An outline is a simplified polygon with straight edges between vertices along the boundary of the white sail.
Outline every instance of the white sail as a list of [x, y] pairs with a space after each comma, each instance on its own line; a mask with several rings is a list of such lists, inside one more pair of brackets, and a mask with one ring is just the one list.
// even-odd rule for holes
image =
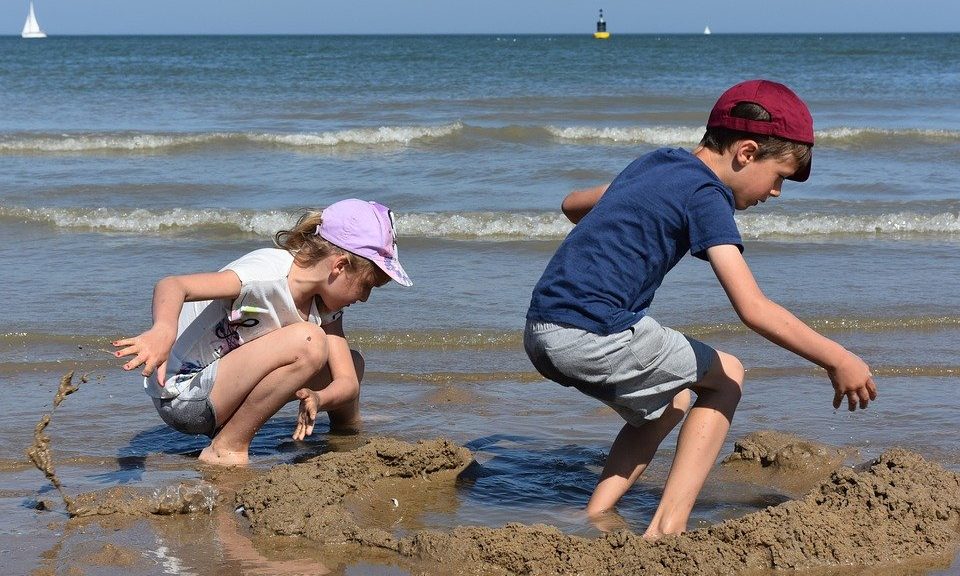
[[36, 18], [33, 3], [31, 0], [29, 7], [29, 12], [22, 31], [21, 36], [24, 38], [45, 38], [46, 34], [42, 31]]
[[707, 35], [711, 34], [711, 31], [709, 27], [710, 26], [706, 26], [704, 30], [703, 34]]

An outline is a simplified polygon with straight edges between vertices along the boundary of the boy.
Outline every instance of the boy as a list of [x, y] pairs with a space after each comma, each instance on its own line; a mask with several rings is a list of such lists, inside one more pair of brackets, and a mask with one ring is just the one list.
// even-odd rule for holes
[[[735, 209], [742, 210], [779, 195], [784, 179], [803, 182], [809, 177], [814, 136], [812, 118], [805, 104], [787, 86], [762, 79], [740, 83], [722, 94], [710, 114], [705, 135], [693, 153], [682, 149], [659, 149], [634, 160], [610, 185], [572, 192], [563, 200], [563, 211], [576, 225], [560, 246], [533, 291], [524, 337], [525, 351], [543, 376], [599, 399], [616, 410], [627, 421], [612, 446], [604, 470], [586, 509], [593, 518], [612, 508], [648, 466], [661, 441], [687, 415], [678, 437], [676, 453], [659, 506], [643, 537], [652, 540], [684, 531], [696, 498], [720, 450], [742, 392], [744, 368], [737, 358], [658, 324], [646, 312], [665, 275], [686, 252], [709, 262], [743, 324], [776, 344], [825, 368], [833, 385], [835, 409], [846, 396], [849, 410], [863, 409], [878, 395], [868, 367], [860, 358], [810, 328], [786, 310], [764, 296], [741, 254], [743, 247], [733, 215]], [[688, 413], [691, 389], [698, 397]]]

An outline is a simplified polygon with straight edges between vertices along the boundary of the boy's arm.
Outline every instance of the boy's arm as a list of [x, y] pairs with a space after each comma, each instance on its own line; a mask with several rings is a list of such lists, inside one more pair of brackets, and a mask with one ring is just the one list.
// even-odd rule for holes
[[[185, 302], [200, 301], [221, 298], [235, 298], [240, 294], [241, 284], [235, 272], [227, 270], [219, 272], [165, 277], [156, 284], [153, 297], [153, 327], [136, 337], [113, 341], [112, 345], [120, 349], [115, 352], [116, 357], [135, 356], [124, 365], [123, 369], [128, 371], [143, 365], [142, 375], [148, 376], [158, 369], [163, 368], [176, 339], [180, 312]], [[157, 379], [162, 382], [165, 376], [161, 369]]]
[[861, 409], [866, 408], [870, 400], [876, 399], [877, 390], [868, 366], [857, 356], [833, 341], [816, 332], [784, 308], [769, 299], [762, 293], [738, 248], [733, 245], [718, 245], [707, 249], [707, 254], [716, 275], [741, 320], [750, 328], [774, 343], [815, 363], [827, 370], [835, 391], [833, 406], [838, 409], [844, 396], [847, 398], [849, 410], [854, 411], [858, 404]]
[[299, 441], [312, 434], [318, 411], [328, 411], [347, 406], [355, 402], [359, 395], [360, 384], [349, 345], [343, 333], [342, 318], [322, 327], [327, 334], [326, 338], [328, 353], [327, 365], [332, 379], [327, 386], [319, 390], [312, 390], [308, 388], [301, 388], [295, 393], [300, 402], [296, 428], [292, 438]]
[[561, 208], [566, 217], [574, 224], [578, 223], [593, 207], [608, 188], [609, 184], [605, 184], [586, 189], [576, 190], [567, 195], [562, 202]]

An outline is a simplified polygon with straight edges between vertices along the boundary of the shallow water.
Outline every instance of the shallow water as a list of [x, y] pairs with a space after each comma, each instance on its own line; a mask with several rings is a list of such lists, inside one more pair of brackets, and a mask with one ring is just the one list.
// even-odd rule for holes
[[[51, 38], [39, 45], [0, 38], [5, 56], [0, 72], [0, 256], [0, 389], [7, 396], [0, 417], [0, 562], [26, 574], [47, 557], [69, 558], [81, 532], [65, 528], [63, 511], [36, 512], [33, 505], [57, 494], [23, 455], [64, 371], [88, 374], [89, 381], [63, 403], [49, 428], [58, 474], [70, 494], [120, 485], [151, 487], [198, 476], [194, 457], [206, 442], [167, 431], [136, 381], [103, 352], [116, 336], [138, 333], [149, 325], [151, 287], [163, 275], [216, 269], [245, 252], [266, 245], [275, 229], [289, 225], [300, 209], [354, 196], [378, 199], [397, 212], [402, 259], [416, 284], [411, 290], [388, 286], [344, 317], [348, 335], [368, 360], [363, 393], [364, 433], [411, 440], [444, 435], [473, 449], [479, 458], [447, 500], [417, 519], [425, 527], [543, 521], [575, 534], [596, 534], [580, 513], [621, 421], [601, 404], [538, 377], [521, 351], [520, 333], [531, 287], [569, 226], [557, 209], [568, 190], [607, 181], [637, 155], [662, 145], [692, 147], [700, 137], [708, 108], [724, 87], [763, 74], [788, 83], [809, 101], [818, 129], [813, 178], [804, 185], [788, 183], [782, 198], [738, 215], [749, 262], [766, 294], [867, 359], [877, 377], [881, 397], [865, 412], [834, 411], [824, 372], [751, 334], [740, 325], [706, 264], [689, 258], [669, 275], [652, 306], [653, 315], [739, 357], [747, 368], [746, 393], [723, 451], [748, 432], [770, 428], [858, 450], [863, 460], [897, 444], [960, 471], [960, 430], [953, 395], [960, 373], [960, 255], [960, 113], [956, 112], [958, 35], [797, 36], [786, 39], [804, 54], [743, 56], [743, 37], [620, 37], [602, 46], [575, 37], [217, 38]], [[362, 438], [329, 436], [323, 426], [306, 443], [289, 440], [296, 409], [289, 406], [263, 428], [251, 449], [255, 470], [358, 444]], [[158, 535], [177, 531], [147, 523], [123, 530], [125, 546], [157, 554], [143, 573], [208, 573], [254, 566], [230, 559], [216, 537], [176, 568], [159, 556]], [[712, 523], [762, 507], [770, 499], [741, 486], [709, 481], [694, 511], [692, 526]], [[671, 435], [645, 479], [623, 500], [619, 511], [630, 529], [642, 531], [657, 502], [675, 438]], [[404, 569], [374, 563], [345, 567], [350, 574], [391, 573]]]

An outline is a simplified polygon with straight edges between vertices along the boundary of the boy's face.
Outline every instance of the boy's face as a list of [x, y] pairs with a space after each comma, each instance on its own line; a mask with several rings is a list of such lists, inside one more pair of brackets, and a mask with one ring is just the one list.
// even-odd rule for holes
[[766, 158], [762, 160], [752, 160], [746, 163], [727, 183], [732, 189], [735, 200], [735, 207], [739, 210], [744, 210], [759, 203], [765, 202], [768, 198], [780, 196], [782, 186], [785, 178], [795, 173], [798, 168], [798, 162], [793, 158]]

